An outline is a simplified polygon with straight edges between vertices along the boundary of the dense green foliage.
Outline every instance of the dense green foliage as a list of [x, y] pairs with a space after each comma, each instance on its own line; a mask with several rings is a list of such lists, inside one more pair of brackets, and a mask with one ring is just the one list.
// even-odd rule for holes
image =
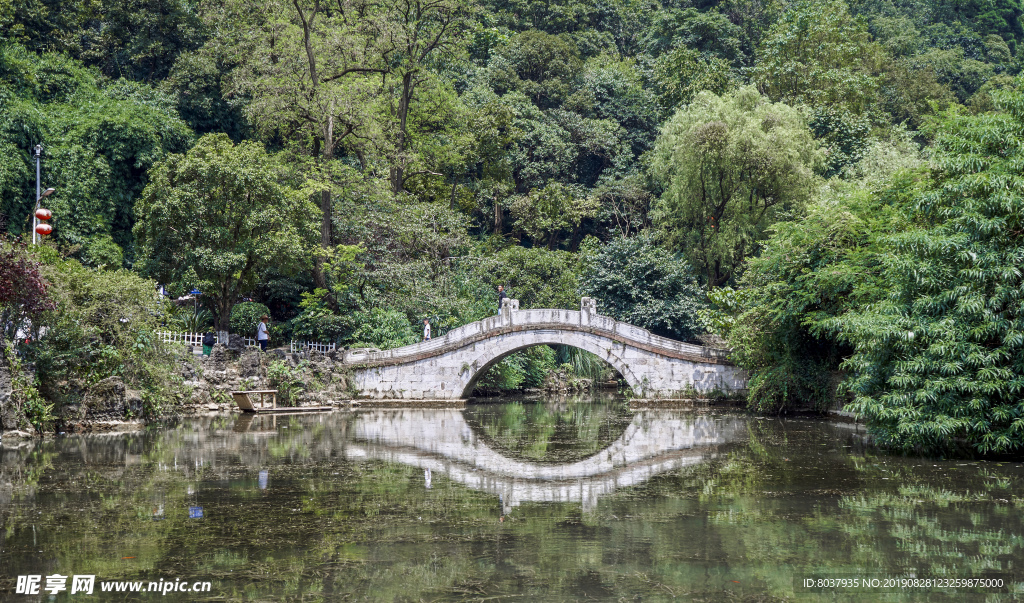
[[804, 120], [797, 111], [782, 103], [771, 103], [748, 86], [722, 98], [705, 91], [684, 109], [680, 109], [665, 125], [652, 161], [653, 173], [666, 187], [655, 219], [674, 246], [684, 251], [709, 284], [717, 286], [727, 283], [750, 255], [754, 254], [765, 231], [775, 221], [800, 209], [813, 190], [817, 147]]
[[[433, 2], [194, 0], [0, 1], [0, 207], [5, 232], [26, 238], [35, 197], [33, 145], [43, 143], [42, 185], [58, 189], [45, 203], [55, 213], [46, 248], [101, 280], [122, 267], [161, 281], [174, 296], [198, 288], [201, 304], [222, 330], [230, 327], [231, 307], [249, 297], [269, 309], [277, 335], [351, 345], [398, 346], [417, 340], [424, 318], [436, 334], [495, 313], [499, 283], [526, 307], [578, 308], [580, 295], [597, 297], [602, 311], [673, 338], [704, 341], [711, 332], [730, 341], [736, 361], [751, 371], [751, 406], [764, 411], [844, 405], [870, 419], [879, 440], [900, 448], [943, 449], [961, 441], [986, 452], [1020, 448], [1018, 315], [1018, 210], [1014, 196], [1022, 8], [1019, 0], [663, 1], [643, 6], [634, 1], [437, 0]], [[496, 383], [519, 387], [556, 365], [540, 352], [523, 352], [498, 364]], [[206, 326], [207, 316], [155, 312], [164, 325]], [[30, 306], [7, 293], [2, 311], [25, 325]], [[581, 356], [571, 363], [579, 374], [600, 372]], [[62, 350], [96, 343], [67, 335]], [[97, 360], [97, 377], [123, 369]], [[28, 279], [31, 266], [11, 264], [9, 272]]]
[[854, 192], [819, 204], [800, 222], [781, 223], [745, 277], [753, 293], [730, 335], [740, 362], [754, 370], [751, 399], [760, 406], [777, 408], [803, 399], [826, 404], [831, 396], [827, 371], [841, 368], [849, 376], [842, 388], [853, 396], [849, 408], [867, 417], [880, 441], [901, 448], [941, 452], [965, 443], [982, 452], [1006, 452], [1021, 448], [1024, 413], [1020, 395], [1024, 339], [1021, 329], [1021, 260], [1024, 256], [1018, 136], [1024, 124], [1024, 94], [1015, 90], [996, 96], [1006, 113], [976, 116], [948, 114], [937, 130], [937, 158], [933, 172], [904, 173], [879, 190]]
[[206, 135], [185, 155], [172, 155], [152, 169], [151, 179], [135, 211], [142, 218], [134, 230], [140, 250], [140, 271], [161, 281], [180, 283], [188, 289], [199, 287], [210, 300], [219, 329], [227, 330], [231, 307], [240, 296], [250, 293], [255, 287], [261, 271], [284, 258], [302, 253], [307, 204], [285, 184], [272, 160], [258, 143], [243, 142], [235, 146], [226, 135]]
[[145, 84], [123, 80], [109, 81], [64, 56], [53, 54], [36, 55], [17, 45], [1, 45], [0, 50], [0, 210], [4, 215], [9, 233], [29, 232], [35, 197], [35, 167], [30, 148], [39, 143], [44, 145], [45, 184], [61, 191], [46, 200], [46, 206], [53, 211], [54, 239], [89, 265], [117, 268], [133, 259], [133, 204], [145, 185], [149, 168], [170, 152], [184, 152], [192, 144], [192, 133], [176, 113], [171, 98]]
[[1024, 147], [1019, 140], [1024, 130], [1024, 93], [1017, 90], [999, 95], [995, 101], [1007, 114], [973, 116], [949, 115], [938, 135], [939, 156], [932, 184], [913, 199], [908, 227], [885, 238], [876, 277], [886, 293], [826, 324], [840, 341], [848, 342], [855, 351], [843, 364], [852, 373], [848, 386], [854, 397], [851, 408], [872, 419], [875, 431], [887, 443], [908, 448], [945, 449], [957, 441], [968, 442], [980, 452], [1016, 450], [1024, 446], [1024, 280], [1021, 269], [1024, 253]]
[[524, 388], [536, 388], [542, 386], [545, 378], [556, 367], [556, 353], [550, 346], [541, 345], [508, 355], [490, 367], [476, 383], [476, 388], [481, 389], [494, 388], [498, 389], [513, 390]]
[[638, 236], [626, 239], [616, 239], [597, 249], [586, 249], [581, 286], [583, 293], [598, 299], [598, 311], [623, 321], [643, 327], [657, 334], [683, 340], [691, 340], [702, 331], [697, 315], [704, 304], [704, 296], [688, 264], [682, 258], [656, 246], [648, 236]]
[[257, 328], [262, 316], [266, 315], [269, 316], [270, 310], [264, 305], [257, 302], [242, 302], [234, 305], [231, 309], [229, 323], [230, 332], [234, 333], [243, 334], [250, 337], [255, 337]]
[[150, 416], [156, 415], [162, 402], [172, 402], [175, 385], [181, 381], [174, 371], [173, 354], [155, 335], [163, 313], [161, 303], [155, 298], [153, 282], [124, 269], [100, 271], [90, 269], [73, 260], [50, 258], [43, 271], [50, 284], [49, 293], [54, 302], [54, 309], [38, 321], [37, 325], [46, 329], [45, 336], [24, 347], [28, 359], [35, 363], [39, 392], [59, 408], [80, 403], [89, 387], [110, 376], [120, 377], [127, 387], [141, 390], [145, 406], [131, 411]]

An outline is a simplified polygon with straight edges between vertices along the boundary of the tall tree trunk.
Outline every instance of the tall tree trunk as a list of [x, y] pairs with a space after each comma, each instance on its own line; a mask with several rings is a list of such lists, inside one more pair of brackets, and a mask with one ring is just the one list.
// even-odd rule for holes
[[[322, 190], [320, 197], [320, 206], [322, 213], [320, 246], [324, 251], [330, 249], [333, 243], [332, 228], [333, 209], [331, 189]], [[333, 151], [334, 145], [333, 130], [334, 120], [333, 116], [329, 116], [324, 134], [324, 143], [321, 158], [325, 172], [330, 180], [330, 164], [333, 159]], [[318, 254], [316, 262], [315, 284], [317, 288], [327, 289], [327, 280], [323, 265], [324, 257]]]
[[[302, 24], [303, 32], [303, 42], [307, 58], [311, 86], [315, 94], [316, 89], [319, 82], [315, 54], [312, 46], [311, 32], [315, 18], [320, 8], [319, 1], [314, 3], [314, 7], [308, 18], [299, 4], [298, 0], [292, 0]], [[321, 234], [321, 248], [325, 250], [330, 247], [331, 239], [331, 196], [329, 190], [321, 192], [320, 206], [322, 211]], [[328, 163], [333, 154], [333, 118], [329, 118], [325, 129], [322, 133], [323, 141], [319, 139], [314, 140], [313, 156], [321, 158], [324, 163]], [[324, 255], [315, 253], [314, 259], [313, 276], [315, 287], [327, 289], [327, 281], [324, 269]]]
[[403, 73], [402, 88], [398, 109], [399, 126], [398, 139], [398, 152], [395, 163], [390, 170], [393, 192], [399, 193], [404, 191], [404, 172], [405, 152], [407, 144], [407, 118], [414, 86], [412, 72]]
[[216, 319], [217, 329], [219, 331], [229, 331], [230, 316], [230, 312], [234, 301], [225, 293], [215, 302], [214, 306], [217, 313]]

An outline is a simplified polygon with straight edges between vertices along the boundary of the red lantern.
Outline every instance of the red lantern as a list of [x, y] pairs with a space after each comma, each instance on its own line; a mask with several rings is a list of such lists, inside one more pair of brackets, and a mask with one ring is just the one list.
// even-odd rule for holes
[[49, 209], [39, 208], [35, 212], [35, 217], [40, 220], [46, 221], [52, 219], [52, 213]]
[[45, 236], [51, 234], [54, 228], [51, 225], [43, 223], [36, 226], [35, 230], [39, 235]]

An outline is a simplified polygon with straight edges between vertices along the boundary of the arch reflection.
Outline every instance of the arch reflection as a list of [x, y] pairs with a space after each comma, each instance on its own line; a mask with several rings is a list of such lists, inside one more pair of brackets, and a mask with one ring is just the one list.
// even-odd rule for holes
[[741, 418], [685, 415], [677, 411], [646, 410], [636, 413], [619, 437], [604, 449], [586, 458], [565, 463], [544, 463], [511, 458], [496, 450], [469, 425], [460, 409], [406, 409], [402, 410], [373, 410], [362, 412], [353, 421], [344, 453], [350, 459], [394, 462], [423, 469], [433, 475], [440, 474], [473, 489], [490, 493], [500, 498], [504, 513], [525, 502], [579, 502], [586, 511], [595, 508], [599, 499], [619, 489], [640, 484], [661, 473], [700, 463], [715, 456], [719, 447], [746, 438], [746, 424]]

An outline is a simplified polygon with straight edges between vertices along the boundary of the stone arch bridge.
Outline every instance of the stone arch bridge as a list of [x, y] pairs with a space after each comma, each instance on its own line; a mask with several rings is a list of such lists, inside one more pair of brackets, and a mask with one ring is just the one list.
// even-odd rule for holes
[[537, 345], [552, 344], [568, 345], [591, 352], [607, 362], [620, 374], [638, 398], [673, 398], [715, 393], [736, 394], [745, 392], [747, 383], [746, 373], [726, 360], [726, 351], [679, 342], [655, 335], [644, 329], [597, 313], [595, 299], [583, 298], [580, 311], [553, 309], [519, 310], [517, 300], [506, 300], [501, 314], [451, 330], [442, 337], [391, 350], [354, 349], [345, 352], [343, 361], [353, 369], [355, 386], [361, 397], [397, 399], [456, 399], [469, 397], [478, 379], [493, 365], [514, 352]]

